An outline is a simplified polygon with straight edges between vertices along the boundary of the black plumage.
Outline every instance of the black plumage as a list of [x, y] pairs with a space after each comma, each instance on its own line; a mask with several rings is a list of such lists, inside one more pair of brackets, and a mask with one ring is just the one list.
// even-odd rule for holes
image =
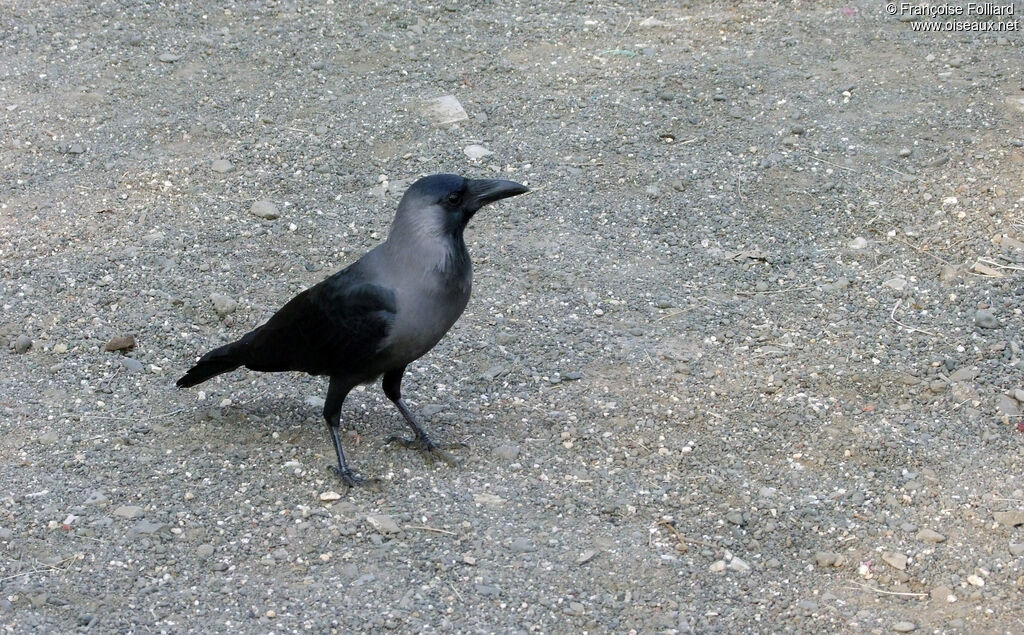
[[354, 386], [382, 378], [382, 388], [389, 399], [393, 401], [416, 436], [406, 444], [449, 460], [419, 425], [401, 397], [400, 385], [406, 366], [432, 349], [461, 315], [469, 299], [472, 283], [472, 264], [462, 235], [467, 223], [483, 205], [528, 191], [526, 187], [511, 181], [492, 179], [468, 179], [454, 175], [432, 175], [416, 181], [403, 196], [387, 239], [350, 266], [294, 297], [266, 322], [238, 340], [208, 352], [176, 383], [180, 387], [194, 386], [210, 378], [241, 367], [264, 372], [298, 371], [330, 378], [324, 413], [336, 452], [338, 474], [349, 486], [361, 481], [347, 465], [339, 434], [340, 416], [344, 399]]

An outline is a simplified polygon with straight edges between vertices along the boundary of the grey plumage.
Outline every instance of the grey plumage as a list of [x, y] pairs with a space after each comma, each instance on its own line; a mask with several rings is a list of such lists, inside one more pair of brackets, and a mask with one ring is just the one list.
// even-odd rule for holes
[[416, 435], [405, 444], [450, 460], [424, 432], [401, 397], [400, 386], [406, 366], [432, 349], [462, 314], [469, 300], [472, 284], [472, 265], [462, 234], [468, 222], [481, 207], [497, 200], [526, 192], [528, 188], [515, 182], [495, 179], [471, 179], [446, 174], [424, 177], [411, 186], [401, 200], [387, 239], [353, 264], [293, 298], [261, 326], [234, 342], [208, 352], [176, 383], [180, 387], [193, 386], [219, 374], [243, 367], [264, 372], [297, 371], [330, 377], [324, 413], [337, 455], [337, 473], [349, 486], [361, 481], [347, 465], [338, 431], [343, 400], [355, 386], [382, 378], [382, 387]]

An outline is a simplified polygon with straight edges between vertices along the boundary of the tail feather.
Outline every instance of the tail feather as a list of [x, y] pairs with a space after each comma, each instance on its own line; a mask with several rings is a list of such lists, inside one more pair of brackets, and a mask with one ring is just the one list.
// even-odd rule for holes
[[183, 388], [194, 386], [203, 382], [217, 375], [231, 371], [243, 365], [244, 361], [242, 354], [246, 347], [240, 342], [234, 342], [210, 351], [203, 356], [189, 371], [176, 382], [177, 386]]

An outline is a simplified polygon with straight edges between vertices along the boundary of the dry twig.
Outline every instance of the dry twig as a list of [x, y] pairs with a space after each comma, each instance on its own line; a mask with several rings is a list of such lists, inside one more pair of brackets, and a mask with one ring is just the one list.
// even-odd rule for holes
[[798, 150], [802, 155], [814, 160], [834, 167], [843, 170], [855, 173], [859, 173], [859, 171], [853, 168], [848, 167], [817, 157], [809, 153]]
[[900, 298], [894, 306], [890, 315], [890, 319], [899, 325], [911, 332], [917, 332], [934, 337], [941, 337], [942, 339], [946, 339], [944, 336], [922, 329], [909, 325], [895, 318], [895, 315], [902, 302], [902, 298]]
[[673, 534], [682, 546], [686, 548], [686, 543], [690, 543], [717, 549], [718, 545], [695, 539], [687, 538], [681, 535], [671, 522], [667, 521], [660, 521], [659, 524], [668, 528]]
[[406, 526], [405, 529], [414, 530], [418, 530], [439, 533], [453, 536], [457, 536], [458, 534], [454, 532], [437, 528], [426, 526]]
[[866, 584], [854, 582], [858, 587], [843, 587], [845, 588], [855, 590], [869, 590], [881, 594], [905, 597], [915, 597], [922, 598], [930, 596], [926, 593], [902, 592], [887, 591], [883, 589]]

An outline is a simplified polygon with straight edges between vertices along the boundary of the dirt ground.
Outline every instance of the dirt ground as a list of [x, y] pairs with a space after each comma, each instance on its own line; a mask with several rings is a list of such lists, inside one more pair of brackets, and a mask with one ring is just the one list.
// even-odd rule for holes
[[[1024, 631], [1024, 434], [1019, 430], [1024, 394], [1024, 57], [1020, 29], [1024, 13], [933, 19], [873, 2], [390, 2], [8, 2], [0, 6], [0, 521], [0, 629], [4, 632], [605, 632], [856, 632], [1011, 633]], [[351, 394], [343, 415], [351, 463], [381, 486], [347, 490], [328, 469], [334, 458], [320, 414], [326, 382], [309, 376], [238, 371], [184, 392], [173, 385], [198, 355], [255, 327], [295, 293], [346, 265], [385, 237], [399, 196], [412, 179], [435, 171], [515, 179], [535, 191], [484, 209], [466, 232], [475, 267], [474, 297], [450, 335], [406, 375], [405, 396], [435, 438], [466, 443], [456, 469], [384, 442], [405, 425], [377, 386]], [[463, 106], [453, 122], [440, 124], [428, 100], [449, 95]]]

